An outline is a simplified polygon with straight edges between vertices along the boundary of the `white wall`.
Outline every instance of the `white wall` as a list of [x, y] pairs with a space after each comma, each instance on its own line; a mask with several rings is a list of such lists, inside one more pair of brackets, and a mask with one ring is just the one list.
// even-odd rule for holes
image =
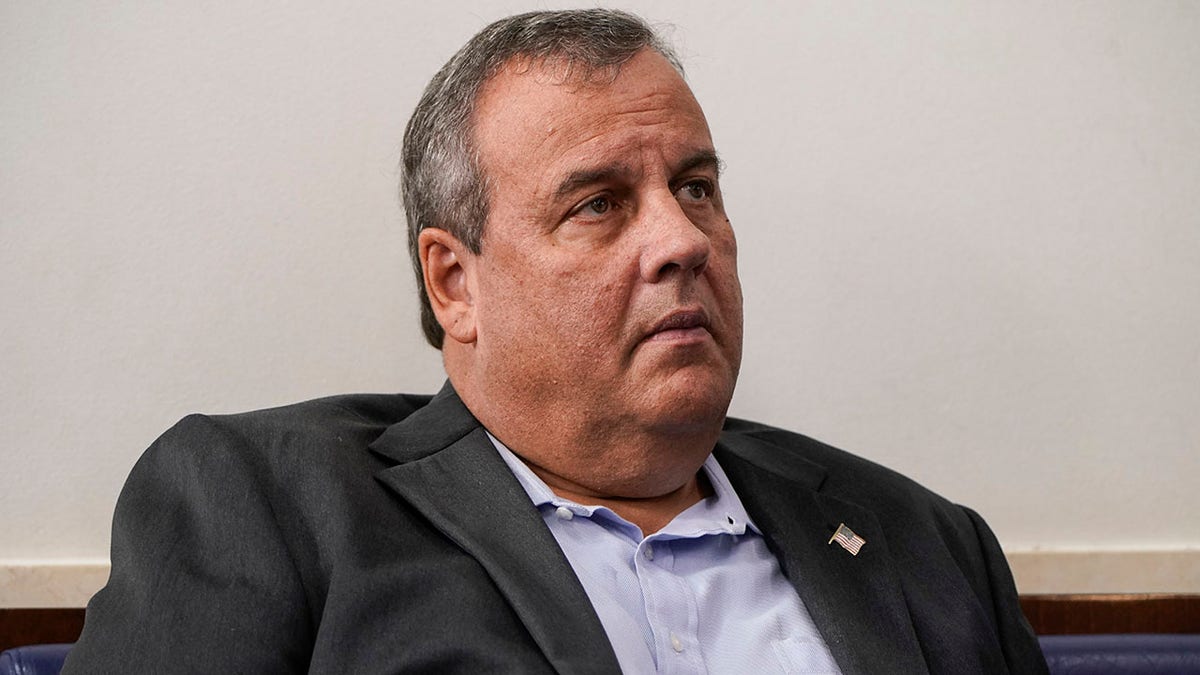
[[[738, 3], [622, 2], [656, 22], [669, 22], [728, 168], [723, 188], [740, 238], [747, 327], [746, 356], [733, 413], [794, 428], [893, 466], [985, 514], [1007, 549], [1195, 549], [1200, 547], [1200, 135], [1200, 4], [1163, 2], [997, 3]], [[442, 379], [438, 357], [420, 338], [395, 186], [402, 128], [428, 77], [474, 32], [501, 14], [542, 6], [511, 2], [465, 3], [231, 3], [201, 10], [196, 3], [24, 2], [0, 6], [0, 530], [0, 563], [105, 561], [112, 508], [123, 478], [143, 448], [183, 413], [244, 410], [347, 391], [434, 391]]]

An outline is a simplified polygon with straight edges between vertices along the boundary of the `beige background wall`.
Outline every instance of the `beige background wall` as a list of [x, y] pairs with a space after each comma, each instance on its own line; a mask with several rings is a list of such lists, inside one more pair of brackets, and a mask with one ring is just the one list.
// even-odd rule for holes
[[[645, 2], [619, 3], [671, 28], [728, 167], [724, 190], [740, 240], [747, 323], [746, 358], [732, 413], [793, 428], [883, 462], [984, 513], [1013, 557], [1024, 590], [1200, 590], [1200, 106], [1200, 3], [1155, 2], [969, 3]], [[5, 2], [0, 11], [0, 606], [86, 596], [104, 577], [112, 505], [129, 467], [156, 435], [188, 411], [232, 412], [347, 391], [433, 391], [442, 379], [437, 354], [421, 341], [394, 185], [402, 127], [428, 77], [468, 36], [500, 15], [546, 3], [226, 3], [203, 9], [193, 2]]]

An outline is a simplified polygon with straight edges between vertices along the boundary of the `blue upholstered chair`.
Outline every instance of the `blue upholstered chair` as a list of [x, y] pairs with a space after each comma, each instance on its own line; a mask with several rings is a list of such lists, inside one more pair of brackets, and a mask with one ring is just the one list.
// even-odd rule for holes
[[67, 655], [71, 648], [72, 644], [43, 644], [13, 648], [0, 653], [0, 675], [58, 675], [62, 668]]
[[[1043, 636], [1039, 638], [1052, 675], [1200, 675], [1200, 634], [1183, 635], [1173, 634], [1117, 634], [1113, 635], [1077, 635]], [[0, 653], [0, 675], [59, 675], [71, 644], [23, 646]]]
[[1200, 675], [1200, 634], [1098, 634], [1082, 635], [1039, 636], [1040, 642], [1052, 675]]

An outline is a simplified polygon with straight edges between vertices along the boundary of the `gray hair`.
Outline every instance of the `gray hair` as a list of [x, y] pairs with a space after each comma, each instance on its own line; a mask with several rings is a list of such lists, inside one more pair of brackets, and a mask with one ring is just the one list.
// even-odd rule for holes
[[645, 48], [662, 54], [682, 74], [683, 68], [672, 50], [643, 19], [622, 11], [605, 9], [530, 12], [502, 19], [484, 28], [462, 47], [431, 80], [406, 127], [402, 156], [401, 194], [408, 226], [409, 249], [421, 299], [421, 323], [426, 339], [436, 348], [441, 348], [445, 333], [434, 315], [424, 284], [418, 245], [419, 232], [428, 227], [444, 228], [476, 255], [482, 251], [483, 227], [489, 213], [487, 177], [480, 170], [472, 136], [471, 119], [480, 87], [515, 57], [527, 57], [533, 60], [562, 60], [567, 76], [579, 65], [585, 78], [601, 71], [610, 71], [615, 78], [617, 68]]

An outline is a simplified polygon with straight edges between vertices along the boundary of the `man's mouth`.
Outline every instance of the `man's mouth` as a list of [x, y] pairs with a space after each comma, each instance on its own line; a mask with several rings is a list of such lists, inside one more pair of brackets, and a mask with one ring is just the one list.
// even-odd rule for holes
[[646, 336], [645, 341], [689, 341], [709, 337], [710, 320], [706, 312], [701, 308], [675, 311], [669, 314], [656, 323]]

